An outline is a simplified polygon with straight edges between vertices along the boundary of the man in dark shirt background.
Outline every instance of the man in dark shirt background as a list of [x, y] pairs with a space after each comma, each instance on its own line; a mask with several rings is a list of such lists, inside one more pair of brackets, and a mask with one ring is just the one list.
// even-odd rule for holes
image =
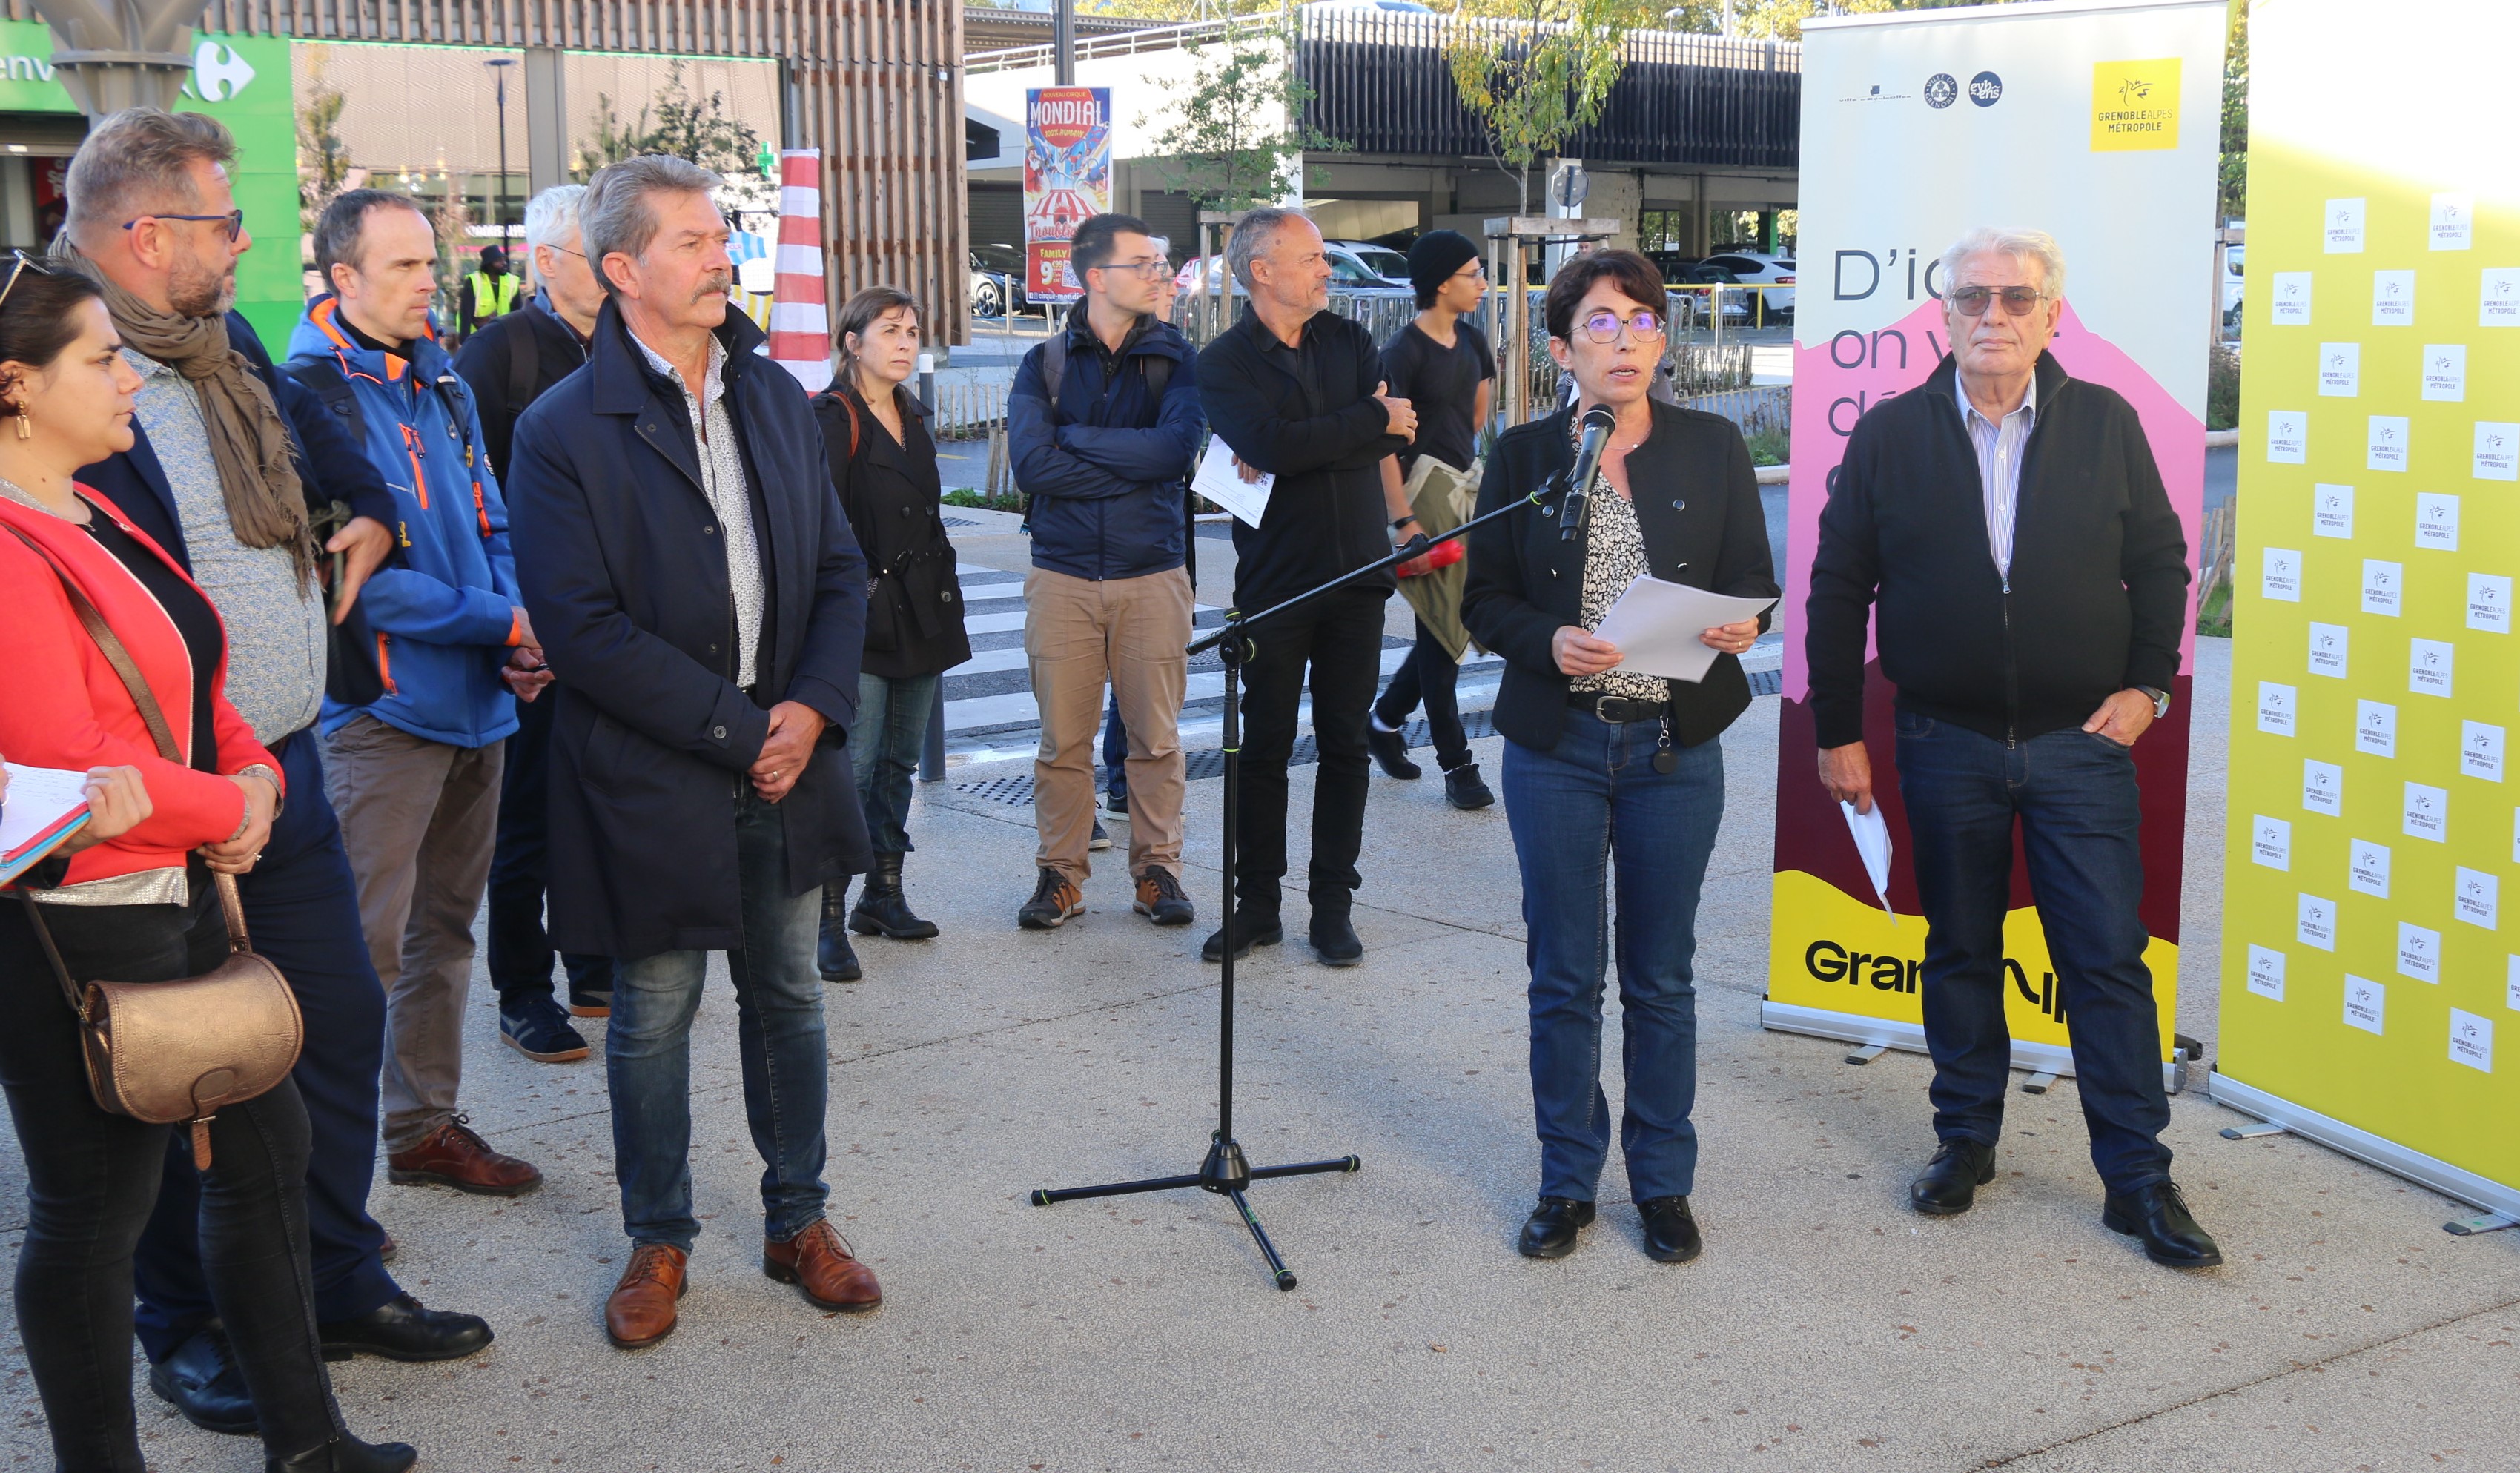
[[[1413, 494], [1442, 478], [1441, 491], [1466, 480], [1477, 460], [1477, 436], [1489, 414], [1497, 365], [1483, 333], [1468, 319], [1484, 302], [1488, 285], [1476, 244], [1455, 231], [1434, 231], [1418, 239], [1410, 251], [1409, 266], [1419, 313], [1384, 344], [1381, 361], [1388, 392], [1409, 399], [1419, 415], [1419, 433], [1411, 445], [1382, 464], [1386, 494], [1402, 512], [1420, 505]], [[1430, 628], [1424, 615], [1417, 621], [1417, 643], [1373, 708], [1368, 741], [1375, 759], [1392, 779], [1415, 780], [1423, 771], [1409, 759], [1401, 729], [1422, 698], [1426, 709], [1428, 733], [1444, 774], [1447, 799], [1458, 808], [1476, 809], [1495, 802], [1472, 759], [1455, 696], [1463, 633], [1459, 628], [1458, 603], [1462, 575], [1445, 574], [1450, 596], [1443, 629]], [[1424, 559], [1414, 559], [1401, 570], [1413, 578], [1436, 576]], [[1448, 530], [1461, 518], [1449, 514], [1429, 532]], [[1412, 584], [1418, 608], [1426, 603]]]
[[[508, 738], [494, 854], [488, 886], [487, 970], [500, 999], [501, 1038], [513, 1048], [537, 1062], [566, 1062], [588, 1057], [589, 1046], [568, 1018], [609, 1016], [612, 963], [605, 957], [568, 953], [560, 959], [569, 978], [569, 1003], [564, 1011], [554, 996], [553, 952], [543, 926], [547, 874], [548, 753], [557, 699], [519, 704], [518, 731]], [[467, 339], [453, 366], [473, 391], [487, 453], [504, 485], [517, 419], [536, 398], [583, 366], [604, 294], [584, 254], [578, 210], [585, 185], [562, 185], [538, 192], [526, 205], [525, 234], [537, 289], [518, 310], [488, 321]]]
[[[1414, 437], [1418, 420], [1409, 400], [1386, 392], [1375, 344], [1363, 327], [1327, 309], [1330, 269], [1318, 229], [1297, 211], [1268, 206], [1247, 212], [1228, 241], [1227, 264], [1249, 294], [1249, 310], [1201, 353], [1197, 377], [1206, 417], [1247, 471], [1276, 475], [1260, 526], [1235, 523], [1238, 607], [1251, 613], [1388, 555], [1396, 532], [1414, 535], [1414, 520], [1383, 482], [1380, 464]], [[1309, 885], [1312, 945], [1328, 965], [1355, 965], [1364, 951], [1349, 919], [1371, 770], [1365, 729], [1379, 671], [1383, 606], [1397, 581], [1383, 571], [1255, 629], [1256, 654], [1248, 661], [1238, 839], [1237, 953], [1282, 941], [1281, 883], [1286, 871], [1287, 772], [1309, 665], [1318, 752]], [[1207, 960], [1224, 956], [1221, 929], [1202, 948]]]

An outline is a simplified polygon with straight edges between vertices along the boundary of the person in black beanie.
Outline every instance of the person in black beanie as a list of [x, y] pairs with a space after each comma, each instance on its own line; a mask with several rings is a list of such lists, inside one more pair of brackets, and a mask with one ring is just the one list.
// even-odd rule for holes
[[[1468, 319], [1483, 302], [1489, 286], [1476, 244], [1457, 231], [1437, 230], [1418, 239], [1408, 259], [1418, 314], [1383, 344], [1381, 362], [1388, 393], [1411, 400], [1420, 419], [1417, 440], [1381, 463], [1386, 498], [1415, 513], [1420, 496], [1455, 494], [1477, 462], [1478, 431], [1489, 418], [1497, 364], [1483, 332]], [[1404, 585], [1435, 593], [1435, 623], [1419, 613], [1415, 647], [1384, 689], [1372, 711], [1367, 741], [1377, 763], [1390, 778], [1413, 781], [1423, 772], [1409, 757], [1403, 727], [1421, 699], [1426, 707], [1428, 734], [1445, 776], [1446, 799], [1459, 809], [1477, 809], [1495, 802], [1474, 764], [1454, 695], [1465, 638], [1459, 619], [1460, 572], [1440, 576], [1427, 558], [1401, 566], [1402, 578], [1435, 578], [1433, 585]], [[1461, 518], [1451, 514], [1429, 532], [1448, 529]], [[1427, 602], [1413, 591], [1412, 600], [1423, 610]]]

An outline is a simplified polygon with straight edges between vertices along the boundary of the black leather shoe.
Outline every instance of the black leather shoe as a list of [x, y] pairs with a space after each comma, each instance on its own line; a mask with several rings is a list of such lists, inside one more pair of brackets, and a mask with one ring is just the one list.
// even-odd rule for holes
[[206, 1326], [177, 1347], [167, 1358], [153, 1364], [148, 1378], [151, 1391], [198, 1428], [221, 1434], [248, 1436], [258, 1432], [258, 1418], [248, 1391], [221, 1329]]
[[1576, 1246], [1579, 1230], [1596, 1221], [1597, 1209], [1593, 1201], [1543, 1196], [1521, 1229], [1517, 1249], [1524, 1256], [1543, 1259], [1556, 1259], [1569, 1255]]
[[418, 1464], [418, 1453], [411, 1446], [397, 1443], [369, 1445], [342, 1434], [322, 1446], [287, 1458], [267, 1457], [265, 1473], [402, 1473]]
[[1663, 1263], [1686, 1263], [1697, 1257], [1702, 1249], [1702, 1235], [1692, 1216], [1688, 1196], [1680, 1195], [1647, 1199], [1637, 1204], [1642, 1221], [1644, 1249], [1648, 1257]]
[[1990, 1145], [1963, 1138], [1942, 1140], [1924, 1171], [1911, 1183], [1910, 1195], [1912, 1206], [1920, 1213], [1939, 1216], [1958, 1215], [1970, 1209], [1975, 1188], [1992, 1180], [1995, 1172], [1995, 1149]]
[[429, 1310], [408, 1294], [400, 1294], [363, 1317], [318, 1325], [324, 1355], [327, 1361], [340, 1361], [362, 1354], [402, 1361], [435, 1361], [466, 1358], [488, 1346], [495, 1337], [487, 1321], [477, 1316]]
[[848, 886], [844, 880], [826, 884], [823, 894], [818, 935], [817, 960], [819, 975], [827, 982], [858, 981], [863, 977], [862, 966], [849, 940], [846, 893]]
[[1337, 967], [1355, 966], [1361, 962], [1364, 948], [1352, 925], [1349, 911], [1343, 907], [1325, 910], [1317, 907], [1311, 916], [1308, 938], [1322, 964]]
[[1422, 768], [1409, 758], [1406, 735], [1396, 731], [1385, 731], [1370, 720], [1367, 734], [1369, 748], [1376, 763], [1387, 776], [1396, 780], [1414, 780], [1422, 776]]
[[[1247, 959], [1255, 947], [1280, 945], [1284, 937], [1280, 916], [1275, 913], [1262, 914], [1238, 909], [1235, 916], [1237, 939], [1235, 957], [1237, 960]], [[1221, 927], [1207, 938], [1200, 949], [1203, 961], [1222, 962], [1224, 952], [1224, 933]]]
[[907, 905], [902, 886], [903, 856], [896, 854], [876, 855], [875, 868], [867, 877], [862, 895], [851, 915], [849, 928], [863, 935], [879, 935], [898, 940], [931, 939], [940, 933], [937, 924], [915, 915]]
[[2146, 1256], [2159, 1265], [2182, 1269], [2214, 1268], [2224, 1263], [2218, 1244], [2190, 1214], [2176, 1183], [2166, 1181], [2146, 1184], [2131, 1193], [2106, 1195], [2102, 1223], [2113, 1231], [2141, 1239]]

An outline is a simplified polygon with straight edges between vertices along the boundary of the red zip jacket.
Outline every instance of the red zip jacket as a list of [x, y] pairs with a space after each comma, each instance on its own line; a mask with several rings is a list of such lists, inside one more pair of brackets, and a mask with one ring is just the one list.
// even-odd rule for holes
[[[211, 735], [192, 732], [193, 690], [190, 658], [176, 625], [136, 578], [79, 527], [8, 499], [0, 499], [0, 520], [33, 538], [67, 570], [125, 647], [167, 722], [182, 761], [163, 760], [123, 683], [82, 625], [52, 565], [16, 537], [0, 533], [0, 755], [20, 765], [83, 771], [99, 764], [139, 768], [155, 811], [128, 833], [76, 854], [70, 861], [65, 884], [185, 865], [188, 851], [234, 835], [245, 815], [245, 793], [235, 782], [187, 766], [199, 739], [214, 740], [218, 772], [231, 775], [256, 763], [281, 769], [224, 695], [225, 658], [220, 663]], [[79, 488], [92, 503], [174, 569], [166, 553], [99, 493]]]

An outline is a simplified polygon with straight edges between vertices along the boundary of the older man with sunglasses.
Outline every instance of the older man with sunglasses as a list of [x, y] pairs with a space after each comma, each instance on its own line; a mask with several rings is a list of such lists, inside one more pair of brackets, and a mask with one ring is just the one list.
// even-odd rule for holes
[[2102, 1221], [2165, 1266], [2206, 1269], [2223, 1260], [2170, 1180], [2158, 1010], [2144, 959], [2138, 785], [2131, 747], [2167, 708], [2179, 662], [2187, 575], [2185, 544], [2135, 409], [2109, 388], [2070, 378], [2047, 350], [2060, 318], [2065, 266], [2055, 240], [2040, 231], [1974, 229], [1942, 256], [1946, 328], [1953, 347], [1916, 390], [1884, 400], [1857, 423], [1822, 516], [1808, 603], [1807, 644], [1821, 780], [1832, 795], [1868, 813], [1874, 796], [1864, 728], [1867, 610], [1874, 611], [1881, 672], [1896, 689], [1896, 756], [1927, 934], [1920, 991], [1939, 1147], [1909, 1192], [1914, 1210], [1939, 1217], [1964, 1212], [1993, 1174], [2011, 1053], [2004, 1010], [2003, 933], [2017, 822], [2043, 929], [2059, 976], [2092, 1154], [2106, 1190]]

